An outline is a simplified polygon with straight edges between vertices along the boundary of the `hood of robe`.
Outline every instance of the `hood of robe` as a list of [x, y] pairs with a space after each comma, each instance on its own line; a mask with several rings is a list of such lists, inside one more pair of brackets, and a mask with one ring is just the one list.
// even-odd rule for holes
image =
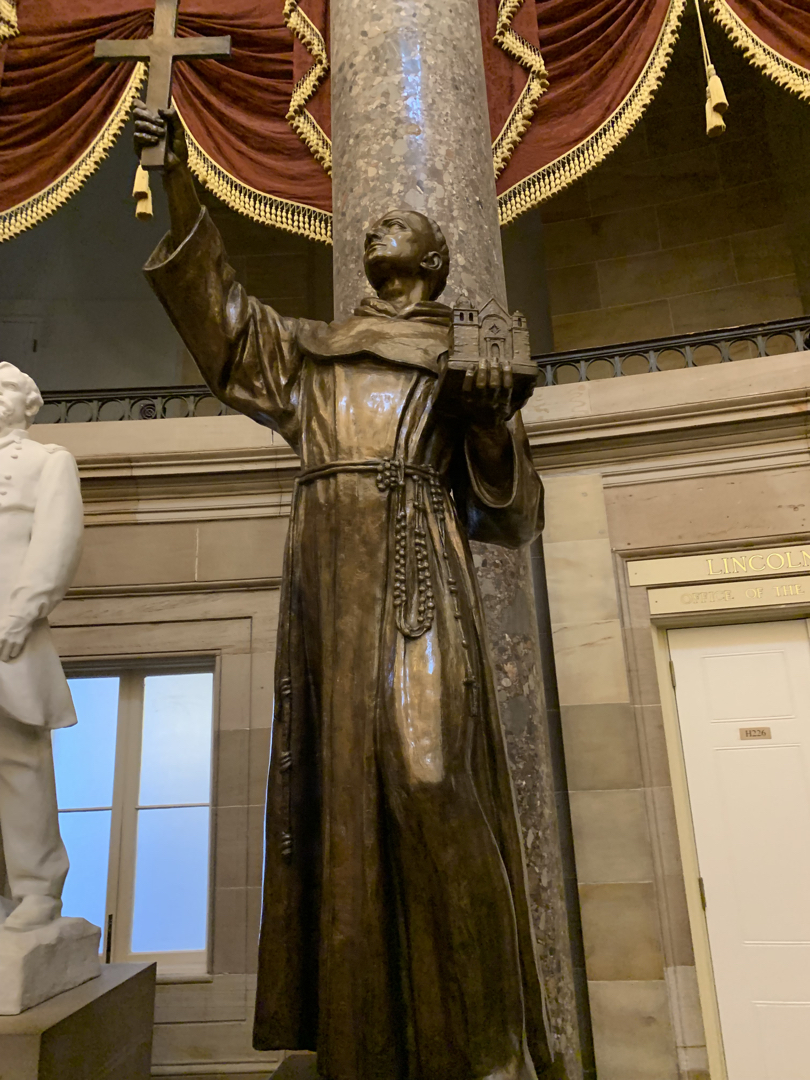
[[438, 374], [442, 360], [451, 347], [452, 308], [434, 301], [424, 301], [397, 312], [390, 303], [377, 297], [368, 297], [363, 300], [352, 316], [344, 322], [327, 324], [301, 320], [297, 334], [298, 344], [305, 353], [317, 360], [328, 362], [339, 358], [343, 361], [354, 358], [372, 357], [396, 364], [419, 368]]

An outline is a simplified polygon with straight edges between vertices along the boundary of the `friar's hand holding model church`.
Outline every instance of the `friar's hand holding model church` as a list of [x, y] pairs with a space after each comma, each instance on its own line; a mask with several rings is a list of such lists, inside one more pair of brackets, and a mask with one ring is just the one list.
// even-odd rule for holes
[[146, 264], [146, 275], [215, 395], [228, 406], [277, 431], [301, 457], [286, 550], [275, 678], [275, 711], [268, 793], [264, 895], [254, 1040], [257, 1049], [317, 1050], [318, 1076], [332, 1080], [524, 1080], [555, 1075], [536, 965], [520, 837], [468, 540], [517, 546], [533, 539], [541, 526], [542, 487], [532, 466], [507, 363], [485, 363], [451, 414], [441, 408], [439, 389], [451, 342], [451, 309], [437, 301], [447, 279], [450, 253], [439, 226], [421, 214], [403, 209], [386, 214], [365, 234], [364, 267], [377, 296], [365, 298], [344, 323], [285, 318], [245, 292], [229, 264], [220, 235], [198, 198], [186, 161], [186, 139], [177, 115], [135, 109], [137, 150], [168, 138], [164, 175], [172, 228]]

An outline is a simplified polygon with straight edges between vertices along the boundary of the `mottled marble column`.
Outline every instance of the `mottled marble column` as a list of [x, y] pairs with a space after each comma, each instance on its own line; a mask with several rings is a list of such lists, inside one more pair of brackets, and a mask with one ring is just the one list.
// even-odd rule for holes
[[360, 297], [370, 292], [362, 270], [362, 245], [366, 227], [390, 209], [406, 206], [434, 217], [446, 235], [451, 255], [450, 279], [442, 299], [450, 303], [461, 293], [482, 304], [494, 296], [504, 305], [506, 296], [498, 219], [477, 0], [331, 0], [331, 61], [335, 318], [348, 317]]
[[[441, 299], [451, 304], [461, 292], [480, 305], [493, 297], [506, 306], [506, 292], [491, 147], [477, 0], [331, 0], [331, 47], [335, 318], [349, 316], [360, 297], [371, 292], [361, 267], [365, 228], [389, 209], [405, 205], [437, 220], [448, 241], [451, 263], [449, 283]], [[533, 915], [556, 1050], [564, 1056], [570, 1080], [582, 1077], [562, 871], [529, 553], [474, 543], [473, 552], [487, 616], [488, 636], [525, 843]]]
[[517, 551], [478, 542], [471, 547], [485, 610], [495, 683], [522, 831], [538, 959], [544, 982], [555, 1049], [564, 1059], [569, 1080], [583, 1080], [579, 1009], [575, 992], [570, 930], [556, 801], [553, 749], [550, 743], [529, 547]]

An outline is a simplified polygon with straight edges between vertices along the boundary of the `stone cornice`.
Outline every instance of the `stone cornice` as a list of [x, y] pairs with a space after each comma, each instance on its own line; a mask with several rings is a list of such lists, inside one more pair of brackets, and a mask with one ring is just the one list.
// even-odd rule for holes
[[[523, 413], [534, 460], [541, 474], [587, 469], [600, 470], [608, 486], [659, 481], [671, 477], [806, 466], [810, 461], [810, 352], [704, 367], [538, 389]], [[79, 463], [88, 521], [95, 524], [230, 517], [287, 516], [299, 460], [276, 434], [240, 415], [218, 417], [35, 426], [30, 435], [43, 443], [57, 442], [69, 448]]]
[[105, 524], [148, 521], [286, 516], [299, 460], [286, 443], [269, 430], [241, 416], [210, 417], [66, 425], [38, 425], [31, 429], [31, 436], [44, 443], [57, 442], [71, 451], [78, 462], [88, 524]]
[[808, 463], [810, 367], [806, 353], [736, 362], [710, 368], [672, 371], [540, 389], [523, 412], [534, 459], [541, 473], [598, 468], [613, 483], [661, 480], [665, 475], [782, 467]]

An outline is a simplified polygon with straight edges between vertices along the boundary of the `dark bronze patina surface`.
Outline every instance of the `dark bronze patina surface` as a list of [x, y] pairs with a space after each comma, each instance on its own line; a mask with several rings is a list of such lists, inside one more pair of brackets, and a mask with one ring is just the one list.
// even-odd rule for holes
[[[213, 391], [223, 402], [279, 432], [301, 457], [286, 551], [275, 678], [276, 700], [268, 795], [264, 896], [254, 1041], [258, 1049], [317, 1050], [319, 1075], [327, 1080], [524, 1080], [554, 1075], [533, 945], [521, 844], [468, 540], [472, 538], [513, 546], [531, 541], [541, 526], [542, 488], [531, 463], [508, 365], [493, 356], [479, 366], [452, 411], [435, 408], [451, 340], [451, 310], [435, 300], [444, 287], [450, 255], [437, 225], [413, 211], [392, 211], [369, 229], [365, 242], [365, 271], [378, 296], [365, 299], [346, 322], [329, 324], [285, 318], [244, 292], [229, 264], [218, 232], [197, 199], [187, 170], [182, 127], [170, 118], [165, 182], [173, 226], [147, 263], [146, 274]], [[160, 118], [139, 107], [135, 141], [141, 146], [163, 135]]]

